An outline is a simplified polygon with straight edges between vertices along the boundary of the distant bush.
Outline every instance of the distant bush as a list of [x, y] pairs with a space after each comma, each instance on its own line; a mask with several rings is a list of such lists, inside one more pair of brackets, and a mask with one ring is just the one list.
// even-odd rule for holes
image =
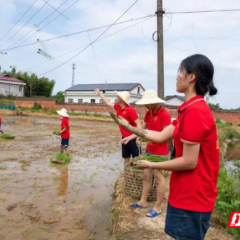
[[34, 102], [34, 105], [32, 109], [37, 110], [43, 109], [42, 108], [41, 104], [40, 104], [36, 102]]

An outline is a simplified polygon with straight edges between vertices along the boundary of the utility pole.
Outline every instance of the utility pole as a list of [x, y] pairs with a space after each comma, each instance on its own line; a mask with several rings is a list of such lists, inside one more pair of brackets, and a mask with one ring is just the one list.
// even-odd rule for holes
[[75, 63], [73, 63], [73, 65], [72, 70], [73, 68], [72, 75], [72, 86], [76, 85], [75, 84]]
[[163, 41], [163, 14], [165, 13], [162, 8], [162, 0], [157, 0], [157, 13], [156, 11], [157, 19], [157, 61], [157, 65], [158, 79], [157, 83], [158, 95], [161, 99], [164, 99], [164, 60]]

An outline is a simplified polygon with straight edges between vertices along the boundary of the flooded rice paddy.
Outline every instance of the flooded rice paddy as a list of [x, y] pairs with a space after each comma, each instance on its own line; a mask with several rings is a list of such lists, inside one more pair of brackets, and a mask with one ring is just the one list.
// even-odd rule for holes
[[60, 150], [60, 137], [51, 133], [60, 126], [60, 120], [56, 117], [45, 117], [37, 116], [32, 117], [4, 116], [2, 126], [5, 133], [15, 135], [15, 140], [0, 140], [0, 240], [7, 240], [109, 240], [109, 213], [111, 206], [111, 196], [115, 184], [123, 165], [120, 147], [117, 143], [120, 138], [118, 127], [112, 122], [106, 122], [78, 119], [70, 119], [71, 129], [70, 148], [69, 148], [72, 159], [70, 164], [66, 165], [51, 164], [50, 159]]

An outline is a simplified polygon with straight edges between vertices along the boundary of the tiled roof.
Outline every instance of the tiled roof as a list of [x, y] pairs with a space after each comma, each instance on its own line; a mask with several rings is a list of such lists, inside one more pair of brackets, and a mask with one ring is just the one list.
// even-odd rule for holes
[[186, 100], [184, 96], [176, 95], [172, 95], [174, 96], [169, 96], [165, 97], [165, 99], [166, 101], [172, 99], [173, 98], [177, 98], [183, 101], [184, 103]]
[[6, 74], [2, 75], [0, 75], [0, 80], [12, 82], [15, 82], [24, 83], [24, 82], [18, 79], [12, 77]]
[[140, 83], [108, 83], [104, 84], [78, 84], [66, 90], [67, 91], [92, 91], [97, 88], [101, 91], [105, 90], [108, 91], [115, 91], [113, 90], [120, 91], [129, 91], [133, 89], [134, 88], [139, 85], [144, 89]]

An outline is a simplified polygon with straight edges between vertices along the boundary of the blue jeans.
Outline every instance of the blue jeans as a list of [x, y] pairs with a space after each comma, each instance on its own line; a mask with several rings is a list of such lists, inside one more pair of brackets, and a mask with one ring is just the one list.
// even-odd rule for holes
[[208, 229], [209, 229], [210, 225], [210, 220], [212, 212], [197, 212], [185, 210], [180, 209], [173, 207], [168, 203], [168, 206], [165, 227], [165, 233], [177, 240], [203, 240]]

